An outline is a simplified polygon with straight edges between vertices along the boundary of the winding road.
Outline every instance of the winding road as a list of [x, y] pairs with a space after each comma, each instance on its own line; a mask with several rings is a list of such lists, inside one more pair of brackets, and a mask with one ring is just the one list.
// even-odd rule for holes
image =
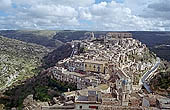
[[147, 71], [141, 78], [139, 84], [144, 86], [149, 93], [151, 93], [152, 92], [149, 86], [146, 81], [146, 79], [147, 81], [149, 77], [153, 75], [155, 70], [157, 70], [158, 66], [159, 68], [160, 62], [160, 58], [157, 58], [156, 64], [150, 69], [152, 70]]

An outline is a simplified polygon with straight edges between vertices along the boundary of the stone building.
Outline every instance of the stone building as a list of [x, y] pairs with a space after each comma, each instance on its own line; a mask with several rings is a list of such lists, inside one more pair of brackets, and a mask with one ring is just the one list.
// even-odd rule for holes
[[104, 73], [106, 72], [106, 69], [108, 65], [107, 62], [103, 61], [96, 61], [90, 60], [86, 60], [84, 61], [85, 67], [85, 71], [89, 71], [93, 72]]
[[110, 37], [119, 38], [131, 38], [132, 36], [132, 34], [130, 33], [123, 32], [125, 33], [121, 32], [122, 33], [116, 32], [110, 32], [109, 34], [108, 32], [106, 36]]
[[160, 97], [162, 96], [158, 97], [157, 98], [157, 103], [158, 107], [162, 110], [162, 109], [169, 110], [170, 110], [170, 98], [164, 97]]
[[84, 71], [85, 70], [84, 66], [84, 62], [80, 60], [69, 60], [68, 64], [67, 62], [68, 70], [71, 71], [78, 71], [76, 72], [80, 71]]
[[128, 106], [130, 97], [130, 95], [132, 92], [132, 90], [131, 79], [124, 74], [121, 70], [117, 71], [116, 74], [117, 74], [119, 78], [116, 80], [116, 84], [117, 96], [117, 100], [120, 100], [121, 101], [121, 105], [124, 106]]
[[99, 109], [99, 107], [101, 104], [102, 103], [101, 94], [99, 91], [88, 91], [88, 94], [86, 95], [82, 95], [79, 93], [76, 94], [75, 101], [75, 109], [77, 110], [81, 110], [81, 109], [85, 110], [98, 109]]

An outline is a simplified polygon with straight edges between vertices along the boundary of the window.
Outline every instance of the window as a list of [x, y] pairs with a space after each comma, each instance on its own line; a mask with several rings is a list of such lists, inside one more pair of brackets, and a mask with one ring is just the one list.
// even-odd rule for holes
[[81, 109], [82, 109], [82, 106], [78, 107]]
[[98, 109], [98, 106], [89, 106], [90, 109]]
[[98, 66], [97, 70], [98, 68], [98, 72], [100, 72], [100, 66]]

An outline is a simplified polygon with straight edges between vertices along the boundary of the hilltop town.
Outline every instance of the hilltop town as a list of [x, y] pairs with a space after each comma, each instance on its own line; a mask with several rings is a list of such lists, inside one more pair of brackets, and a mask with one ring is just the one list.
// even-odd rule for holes
[[[155, 54], [143, 43], [133, 37], [132, 33], [126, 32], [102, 32], [97, 34], [92, 32], [86, 32], [84, 36], [76, 40], [74, 39], [65, 42], [60, 46], [55, 48], [47, 46], [48, 47], [40, 46], [35, 48], [43, 51], [36, 54], [37, 50], [32, 50], [32, 53], [27, 55], [27, 49], [24, 45], [29, 44], [32, 48], [32, 44], [26, 43], [20, 46], [14, 46], [19, 44], [12, 43], [15, 45], [13, 46], [5, 46], [6, 51], [11, 52], [10, 56], [17, 54], [17, 55], [24, 54], [28, 58], [24, 63], [29, 61], [32, 62], [31, 57], [36, 58], [35, 55], [40, 56], [39, 61], [38, 65], [34, 66], [41, 66], [37, 68], [23, 68], [26, 72], [24, 73], [21, 71], [23, 77], [27, 77], [26, 73], [34, 72], [37, 74], [32, 74], [33, 77], [26, 79], [21, 79], [20, 74], [14, 75], [21, 70], [16, 68], [16, 72], [11, 74], [14, 76], [8, 78], [8, 85], [5, 86], [4, 93], [0, 94], [0, 108], [10, 109], [39, 110], [64, 110], [68, 109], [77, 110], [81, 109], [88, 110], [94, 109], [105, 110], [111, 109], [112, 110], [132, 109], [136, 110], [149, 109], [170, 109], [170, 99], [167, 97], [170, 90], [168, 89], [164, 90], [159, 87], [168, 88], [168, 83], [164, 85], [168, 80], [165, 73], [168, 71], [168, 64], [164, 64], [162, 60]], [[8, 59], [6, 60], [2, 56], [3, 62], [15, 63]], [[166, 78], [159, 80], [160, 83], [156, 83], [157, 79], [160, 79], [163, 74]], [[16, 48], [17, 52], [10, 51]], [[153, 82], [157, 86], [153, 87]], [[11, 41], [9, 38], [5, 41]], [[15, 42], [23, 43], [16, 40]], [[14, 80], [18, 78], [20, 81]], [[76, 32], [77, 35], [80, 32]], [[20, 63], [16, 63], [17, 64], [21, 65]], [[3, 48], [4, 42], [2, 46]], [[16, 81], [16, 83], [12, 82]]]
[[[57, 80], [69, 83], [73, 83], [77, 85], [78, 90], [74, 91], [70, 91], [68, 88], [68, 92], [64, 92], [60, 97], [54, 97], [55, 104], [41, 107], [43, 110], [52, 109], [99, 109], [103, 110], [108, 109], [125, 109], [123, 108], [132, 109], [148, 109], [162, 107], [168, 107], [169, 105], [164, 104], [164, 100], [170, 101], [164, 97], [153, 95], [148, 83], [156, 74], [157, 69], [159, 68], [160, 60], [155, 54], [150, 52], [146, 45], [137, 40], [132, 38], [132, 33], [108, 33], [105, 35], [99, 37], [101, 38], [95, 38], [94, 33], [91, 33], [91, 37], [87, 39], [83, 40], [75, 40], [67, 43], [72, 46], [73, 50], [70, 57], [64, 59], [59, 61], [56, 65], [49, 70], [55, 80]], [[144, 85], [145, 89], [141, 89]]]

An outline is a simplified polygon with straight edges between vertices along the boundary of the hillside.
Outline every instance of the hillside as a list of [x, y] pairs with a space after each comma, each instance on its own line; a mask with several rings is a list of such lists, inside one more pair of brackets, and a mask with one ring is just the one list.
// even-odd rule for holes
[[31, 30], [8, 30], [4, 31], [0, 31], [0, 35], [5, 36], [3, 37], [7, 37], [9, 38], [18, 40], [23, 41], [29, 43], [33, 43], [47, 47], [52, 48], [56, 48], [60, 46], [61, 44], [62, 46], [62, 42], [58, 40], [53, 39], [53, 37], [56, 33], [56, 31], [41, 30], [37, 31]]
[[49, 68], [55, 66], [58, 61], [68, 57], [71, 55], [72, 49], [71, 45], [69, 44], [63, 44], [63, 45], [52, 51], [53, 52], [48, 53], [48, 55], [44, 56], [42, 59], [43, 64], [42, 67], [45, 68]]
[[[23, 103], [24, 100], [27, 96], [32, 94], [35, 101], [39, 102], [48, 101], [51, 103], [55, 103], [53, 101], [53, 97], [55, 97], [61, 95], [61, 93], [66, 92], [70, 87], [70, 90], [76, 90], [76, 85], [71, 83], [69, 84], [65, 82], [63, 82], [57, 81], [52, 78], [51, 79], [51, 74], [49, 71], [50, 69], [43, 71], [36, 76], [33, 77], [28, 79], [25, 81], [20, 85], [18, 85], [12, 88], [10, 88], [3, 93], [3, 95], [0, 94], [0, 104], [3, 104], [7, 110], [11, 110], [12, 107], [16, 107], [17, 109], [18, 110], [23, 110], [24, 106], [30, 106]], [[32, 101], [28, 102], [31, 103], [32, 103]], [[37, 106], [36, 104], [35, 106]]]
[[168, 96], [170, 96], [170, 62], [164, 61], [163, 62], [159, 68], [159, 71], [157, 75], [152, 79], [150, 84], [153, 91], [157, 94]]
[[[157, 45], [150, 48], [151, 50], [152, 51], [158, 55], [159, 57], [164, 59], [168, 61], [170, 61], [170, 45], [167, 45], [163, 44], [161, 45]], [[170, 41], [169, 40], [169, 42], [170, 42]]]
[[3, 89], [9, 86], [14, 82], [19, 80], [23, 80], [27, 78], [32, 76], [37, 73], [37, 68], [41, 65], [41, 61], [42, 57], [46, 55], [50, 50], [43, 46], [38, 45], [29, 43], [27, 43], [20, 41], [7, 38], [0, 36], [0, 80], [0, 89]]
[[[54, 96], [58, 96], [62, 94], [60, 93], [66, 92], [70, 87], [70, 90], [76, 90], [76, 85], [74, 84], [69, 84], [65, 82], [62, 82], [54, 80], [51, 76], [52, 76], [50, 70], [51, 68], [48, 68], [48, 67], [54, 66], [56, 62], [57, 62], [62, 59], [66, 58], [69, 56], [70, 56], [72, 50], [70, 45], [69, 44], [65, 44], [51, 52], [47, 52], [49, 53], [45, 55], [44, 54], [41, 56], [45, 56], [40, 58], [43, 64], [41, 67], [33, 70], [28, 71], [29, 73], [32, 72], [32, 74], [26, 74], [28, 75], [22, 74], [26, 76], [27, 77], [21, 76], [27, 79], [25, 80], [20, 80], [20, 82], [17, 86], [15, 83], [12, 87], [8, 87], [4, 92], [2, 96], [0, 93], [0, 104], [1, 104], [5, 105], [6, 109], [11, 109], [12, 107], [16, 107], [22, 109], [24, 106], [23, 102], [26, 97], [31, 94], [33, 94], [35, 100], [39, 102], [38, 100], [43, 101], [52, 101]], [[28, 62], [22, 67], [25, 67], [24, 70], [30, 62]], [[32, 65], [33, 68], [33, 66], [37, 67], [39, 65]], [[16, 63], [20, 63], [21, 60], [20, 60]], [[43, 68], [47, 68], [45, 71]]]

